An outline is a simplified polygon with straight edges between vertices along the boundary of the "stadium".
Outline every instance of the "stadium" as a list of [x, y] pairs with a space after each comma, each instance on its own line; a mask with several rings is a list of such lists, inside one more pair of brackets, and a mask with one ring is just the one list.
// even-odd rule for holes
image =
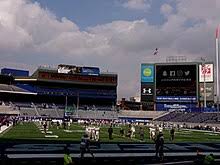
[[[214, 96], [214, 75], [213, 63], [209, 62], [205, 64], [197, 63], [183, 63], [171, 63], [141, 64], [141, 102], [127, 101], [124, 99], [119, 103], [117, 103], [118, 74], [108, 72], [103, 74], [98, 67], [78, 66], [61, 64], [56, 68], [40, 67], [29, 77], [29, 71], [9, 68], [1, 68], [0, 83], [0, 127], [1, 153], [0, 164], [63, 164], [63, 155], [65, 146], [69, 149], [76, 164], [90, 163], [95, 164], [156, 164], [160, 163], [183, 164], [193, 164], [201, 159], [206, 155], [211, 153], [215, 156], [216, 162], [219, 162], [220, 137], [220, 115], [217, 111]], [[92, 142], [90, 147], [95, 156], [95, 161], [88, 152], [81, 163], [80, 154], [80, 143], [81, 137], [86, 133]], [[164, 159], [158, 161], [155, 157], [155, 137], [159, 132], [163, 132], [164, 140]], [[171, 139], [170, 131], [175, 128], [175, 138]], [[109, 127], [113, 129], [110, 139]]]

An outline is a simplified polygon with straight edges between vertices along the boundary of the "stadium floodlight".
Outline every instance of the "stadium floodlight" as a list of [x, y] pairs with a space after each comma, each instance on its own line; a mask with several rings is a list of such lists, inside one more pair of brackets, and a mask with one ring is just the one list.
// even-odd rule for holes
[[206, 62], [205, 58], [203, 58], [201, 57], [202, 62], [203, 74], [204, 81], [203, 84], [203, 93], [204, 97], [203, 101], [204, 99], [204, 103], [203, 107], [206, 108], [207, 106], [206, 101], [207, 103], [206, 98]]
[[219, 45], [218, 41], [219, 35], [219, 31], [220, 25], [218, 25], [218, 27], [216, 29], [216, 88], [217, 92], [216, 90], [217, 98], [217, 102], [216, 100], [217, 104], [217, 109], [219, 112]]

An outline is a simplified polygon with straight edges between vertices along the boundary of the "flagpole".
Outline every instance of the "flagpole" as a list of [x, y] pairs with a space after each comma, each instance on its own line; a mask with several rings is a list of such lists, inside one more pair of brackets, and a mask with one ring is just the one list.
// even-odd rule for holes
[[203, 96], [204, 94], [203, 99], [204, 103], [203, 104], [204, 112], [205, 110], [205, 109], [207, 106], [206, 101], [207, 103], [206, 98], [206, 62], [205, 58], [201, 58], [202, 62], [203, 77], [204, 82], [203, 83]]
[[67, 99], [68, 99], [66, 94], [65, 99], [65, 105], [64, 114], [63, 118], [65, 119], [65, 115], [67, 108]]
[[217, 104], [217, 110], [219, 113], [219, 45], [218, 41], [219, 35], [219, 24], [216, 30], [216, 88], [217, 92], [216, 90], [217, 98], [217, 102], [216, 100]]
[[78, 119], [78, 115], [79, 103], [79, 91], [77, 91], [77, 117]]

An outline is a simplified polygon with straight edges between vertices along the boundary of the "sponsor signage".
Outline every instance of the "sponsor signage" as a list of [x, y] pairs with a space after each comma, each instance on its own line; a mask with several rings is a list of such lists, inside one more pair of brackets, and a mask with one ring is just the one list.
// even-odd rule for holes
[[196, 104], [157, 104], [156, 107], [157, 110], [160, 111], [165, 111], [163, 110], [172, 111], [192, 111], [196, 108]]
[[85, 75], [99, 75], [100, 73], [100, 72], [99, 68], [93, 67], [82, 67], [82, 74]]
[[23, 70], [14, 69], [10, 68], [4, 68], [2, 69], [1, 70], [1, 74], [6, 75], [15, 76], [28, 77], [29, 75], [29, 71]]
[[154, 99], [154, 84], [146, 84], [142, 83], [141, 86], [141, 101], [147, 102], [148, 101], [153, 101]]
[[117, 85], [117, 76], [95, 76], [87, 75], [89, 76], [74, 74], [63, 74], [57, 73], [43, 72], [39, 72], [38, 77], [40, 79], [51, 81], [68, 81], [74, 83], [99, 83], [104, 84]]
[[[207, 83], [205, 84], [206, 88], [206, 100], [209, 101], [213, 101], [214, 99], [214, 83]], [[204, 83], [200, 83], [200, 100], [204, 100]]]
[[156, 99], [156, 101], [161, 102], [195, 102], [197, 101], [197, 97], [195, 96], [157, 96]]
[[199, 68], [199, 82], [204, 82], [205, 79], [205, 82], [212, 82], [214, 81], [213, 74], [214, 76], [213, 64], [207, 64], [201, 65], [200, 63]]
[[149, 122], [149, 119], [147, 118], [135, 118], [123, 117], [119, 117], [119, 119], [129, 122]]
[[154, 82], [154, 65], [150, 64], [141, 64], [141, 82], [147, 83], [152, 82]]
[[59, 65], [58, 66], [58, 73], [73, 74], [80, 74], [82, 72], [82, 68], [77, 66], [69, 65], [61, 64]]

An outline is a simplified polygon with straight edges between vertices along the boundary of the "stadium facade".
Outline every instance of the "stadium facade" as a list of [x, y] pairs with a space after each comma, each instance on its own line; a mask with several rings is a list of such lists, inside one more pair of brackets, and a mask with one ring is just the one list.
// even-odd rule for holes
[[0, 101], [9, 102], [19, 102], [48, 103], [61, 104], [65, 105], [67, 102], [71, 105], [89, 105], [87, 106], [96, 105], [102, 105], [111, 106], [116, 104], [117, 96], [117, 74], [105, 73], [101, 73], [99, 68], [95, 67], [82, 67], [62, 64], [55, 68], [51, 68], [39, 67], [30, 77], [28, 71], [7, 68], [3, 68], [1, 71]]
[[[145, 104], [147, 103], [153, 105], [150, 110], [173, 110], [190, 111], [201, 110], [204, 106], [204, 97], [205, 99], [207, 104], [206, 109], [214, 107], [214, 71], [212, 62], [207, 62], [206, 64], [196, 63], [183, 62], [179, 63], [145, 63], [141, 64], [141, 102]], [[206, 89], [206, 98], [204, 95], [204, 89]]]

